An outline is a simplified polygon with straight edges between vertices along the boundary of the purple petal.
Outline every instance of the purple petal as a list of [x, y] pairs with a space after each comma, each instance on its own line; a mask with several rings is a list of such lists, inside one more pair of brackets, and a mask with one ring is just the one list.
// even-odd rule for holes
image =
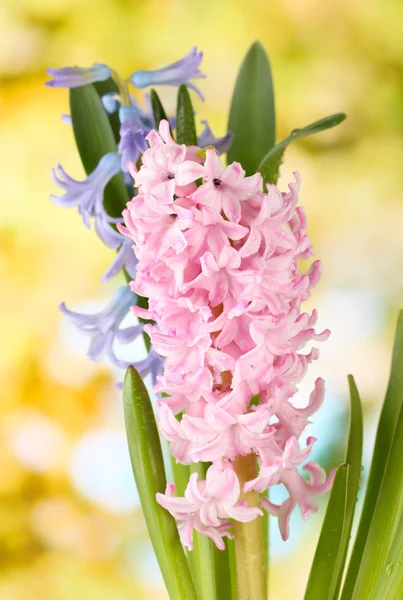
[[47, 69], [47, 74], [54, 78], [46, 83], [46, 86], [51, 87], [76, 88], [91, 83], [108, 79], [111, 75], [112, 71], [106, 64], [98, 63], [89, 68], [71, 67], [67, 67], [55, 69], [51, 68]]
[[198, 145], [202, 148], [209, 146], [213, 146], [218, 152], [220, 154], [226, 153], [231, 145], [233, 134], [229, 132], [224, 136], [220, 138], [216, 138], [213, 133], [206, 119], [201, 121], [205, 128], [198, 138]]
[[101, 99], [104, 107], [106, 111], [110, 114], [112, 114], [117, 111], [120, 105], [120, 97], [118, 93], [114, 92], [110, 92], [108, 93], [103, 95]]
[[203, 56], [203, 52], [198, 52], [195, 46], [184, 58], [163, 68], [155, 70], [140, 70], [135, 72], [131, 75], [130, 79], [134, 86], [138, 88], [143, 88], [156, 85], [172, 85], [177, 86], [184, 84], [197, 92], [202, 99], [204, 99], [201, 93], [189, 80], [199, 78], [203, 78], [206, 76], [201, 73], [199, 69]]

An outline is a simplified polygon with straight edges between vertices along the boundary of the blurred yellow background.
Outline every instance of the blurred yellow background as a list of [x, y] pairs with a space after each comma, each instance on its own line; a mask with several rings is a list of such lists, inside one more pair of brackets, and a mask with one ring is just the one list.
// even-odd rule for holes
[[[274, 74], [279, 141], [292, 130], [333, 112], [346, 111], [349, 120], [335, 129], [299, 143], [288, 151], [280, 185], [285, 186], [295, 169], [302, 173], [301, 202], [305, 205], [317, 254], [324, 262], [324, 277], [313, 298], [320, 311], [320, 324], [333, 332], [301, 393], [305, 394], [318, 373], [327, 379], [327, 401], [316, 422], [318, 454], [328, 468], [341, 457], [347, 401], [345, 374], [353, 372], [366, 404], [367, 452], [386, 382], [395, 316], [403, 301], [403, 4], [394, 0], [280, 0], [272, 3], [265, 0], [143, 0], [3, 0], [0, 6], [0, 304], [0, 379], [1, 399], [0, 452], [0, 600], [117, 600], [166, 598], [147, 536], [128, 462], [120, 401], [109, 366], [89, 363], [85, 356], [86, 342], [63, 322], [57, 306], [63, 299], [70, 308], [107, 302], [118, 282], [102, 286], [99, 281], [112, 256], [82, 224], [76, 212], [57, 208], [49, 201], [51, 168], [60, 162], [74, 178], [83, 176], [70, 129], [59, 117], [68, 111], [68, 92], [44, 88], [45, 68], [106, 62], [126, 77], [136, 69], [158, 67], [180, 58], [195, 44], [205, 52], [202, 69], [208, 76], [200, 85], [207, 102], [195, 101], [199, 119], [208, 118], [216, 134], [225, 134], [230, 97], [239, 65], [250, 44], [258, 38], [269, 53]], [[271, 600], [301, 599], [323, 514], [323, 509], [307, 523], [296, 522], [290, 541], [282, 545], [275, 536], [272, 547]], [[161, 97], [173, 109], [175, 91], [161, 87]]]

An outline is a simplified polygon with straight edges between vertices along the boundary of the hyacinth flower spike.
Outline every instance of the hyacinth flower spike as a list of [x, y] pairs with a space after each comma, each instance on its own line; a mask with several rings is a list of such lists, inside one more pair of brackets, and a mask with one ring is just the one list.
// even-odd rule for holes
[[[279, 526], [283, 530], [293, 509], [299, 504], [305, 517], [319, 508], [309, 497], [329, 490], [333, 477], [308, 490], [296, 468], [309, 457], [314, 439], [308, 438], [306, 448], [301, 450], [297, 437], [290, 435], [280, 419], [271, 426], [270, 420], [278, 415], [283, 402], [290, 402], [289, 394], [273, 404], [270, 395], [277, 386], [295, 391], [305, 372], [307, 359], [301, 350], [309, 340], [324, 341], [329, 333], [317, 334], [314, 328], [316, 314], [301, 313], [300, 306], [319, 277], [305, 281], [299, 273], [298, 260], [309, 253], [310, 242], [299, 243], [307, 225], [304, 219], [296, 219], [299, 183], [298, 174], [288, 193], [263, 193], [260, 173], [247, 177], [239, 162], [224, 166], [215, 151], [209, 148], [197, 163], [170, 137], [168, 123], [161, 120], [159, 134], [152, 132], [148, 137], [150, 147], [143, 155], [141, 168], [135, 178], [137, 194], [124, 211], [126, 227], [120, 230], [135, 241], [133, 249], [139, 261], [132, 289], [149, 298], [149, 309], [140, 313], [156, 322], [145, 327], [154, 348], [165, 357], [164, 372], [155, 389], [170, 395], [161, 399], [160, 430], [170, 443], [171, 454], [181, 463], [213, 462], [204, 481], [192, 475], [184, 497], [176, 496], [171, 485], [156, 498], [176, 518], [182, 542], [190, 548], [194, 530], [212, 539], [220, 549], [224, 547], [223, 537], [231, 535], [229, 518], [234, 520], [235, 542], [242, 538], [245, 521], [255, 522], [261, 512], [259, 494], [281, 481], [291, 495], [284, 509], [268, 504], [263, 506], [279, 519]], [[237, 310], [237, 327], [226, 337], [218, 335], [234, 317], [234, 306], [244, 306], [252, 278], [257, 286], [265, 286], [267, 278], [279, 301], [276, 305], [262, 294], [258, 313]], [[261, 226], [273, 219], [273, 212], [278, 216], [274, 223], [270, 258], [263, 237], [253, 253], [243, 257], [241, 250], [255, 219]], [[206, 494], [210, 487], [209, 473], [232, 480], [233, 497], [246, 517], [226, 503], [226, 491], [218, 486], [214, 500]], [[183, 406], [182, 391], [174, 391], [179, 375], [187, 379], [187, 392], [192, 399], [179, 420], [174, 417], [170, 407]], [[208, 246], [205, 235], [196, 234], [200, 221], [206, 227], [213, 221], [222, 243]], [[212, 378], [205, 378], [204, 389], [189, 387], [191, 377], [205, 368]], [[265, 593], [264, 565], [259, 558], [254, 567], [259, 581], [259, 599]], [[236, 399], [237, 389], [231, 383], [236, 375], [243, 389], [244, 403]], [[237, 241], [230, 243], [230, 230], [226, 224], [243, 229]], [[256, 392], [260, 393], [261, 405], [250, 409], [249, 401]], [[186, 276], [178, 278], [177, 269], [180, 260], [187, 266]], [[164, 244], [167, 229], [178, 243]], [[176, 201], [174, 193], [178, 188], [190, 190]], [[266, 203], [273, 208], [263, 213], [253, 208]], [[293, 367], [284, 372], [285, 355]], [[155, 175], [162, 166], [169, 176]], [[260, 526], [253, 524], [257, 544]], [[260, 457], [260, 472], [256, 473], [256, 457]], [[211, 318], [221, 325], [211, 326]], [[285, 235], [289, 243], [284, 247]], [[192, 219], [187, 213], [191, 207]]]

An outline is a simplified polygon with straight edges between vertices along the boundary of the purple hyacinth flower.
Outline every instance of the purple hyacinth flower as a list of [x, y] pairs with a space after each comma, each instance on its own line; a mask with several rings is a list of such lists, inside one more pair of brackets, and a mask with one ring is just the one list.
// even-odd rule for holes
[[103, 283], [111, 279], [120, 273], [123, 267], [132, 279], [134, 279], [136, 275], [136, 268], [138, 261], [132, 249], [133, 243], [129, 238], [125, 238], [118, 251], [114, 260], [107, 270], [100, 279]]
[[177, 86], [184, 84], [195, 91], [203, 101], [204, 98], [200, 91], [190, 80], [202, 78], [206, 76], [201, 73], [199, 69], [203, 56], [203, 52], [198, 52], [195, 46], [184, 58], [163, 68], [156, 70], [140, 70], [135, 72], [131, 75], [130, 79], [134, 86], [138, 88], [143, 88], [158, 85], [172, 85]]
[[[107, 247], [118, 251], [115, 258], [110, 266], [101, 278], [101, 282], [106, 282], [119, 274], [124, 268], [133, 280], [136, 275], [136, 268], [138, 260], [133, 251], [133, 241], [129, 238], [124, 236], [115, 229], [111, 227], [110, 221], [106, 221], [102, 216], [96, 216], [94, 222], [94, 228], [98, 236]], [[123, 219], [113, 219], [114, 222], [123, 222]]]
[[110, 223], [123, 222], [123, 218], [117, 219], [119, 218], [113, 219], [108, 216], [108, 220], [102, 217], [104, 216], [99, 214], [95, 216], [94, 223], [94, 228], [96, 233], [106, 247], [116, 250], [124, 242], [125, 237], [112, 227]]
[[198, 138], [198, 144], [200, 148], [205, 148], [208, 146], [213, 146], [218, 152], [220, 154], [227, 152], [231, 144], [233, 135], [230, 131], [224, 136], [220, 138], [216, 138], [213, 133], [209, 125], [207, 120], [201, 120], [202, 124], [204, 125], [204, 129]]
[[74, 88], [95, 82], [107, 80], [112, 75], [112, 71], [106, 64], [98, 63], [89, 68], [71, 67], [65, 67], [56, 69], [52, 68], [47, 69], [47, 74], [54, 78], [46, 82], [46, 86], [51, 87]]
[[141, 118], [141, 114], [136, 106], [122, 106], [119, 110], [119, 117], [121, 122], [120, 133], [121, 138], [119, 144], [118, 149], [122, 156], [121, 165], [123, 171], [128, 172], [131, 163], [136, 163], [141, 153], [143, 153], [147, 150], [148, 146], [147, 142], [145, 138], [150, 130], [144, 124]]
[[163, 374], [164, 362], [164, 358], [155, 352], [155, 351], [152, 347], [148, 355], [145, 359], [130, 364], [138, 371], [142, 378], [144, 378], [150, 373], [153, 387], [157, 382], [157, 377]]
[[126, 344], [135, 340], [138, 336], [142, 334], [143, 328], [142, 324], [120, 328], [121, 323], [128, 313], [130, 309], [136, 302], [136, 296], [127, 285], [118, 289], [113, 299], [110, 303], [103, 311], [93, 314], [84, 314], [72, 311], [67, 308], [63, 302], [60, 306], [60, 309], [69, 320], [82, 331], [88, 334], [91, 339], [89, 349], [87, 353], [88, 357], [94, 361], [98, 361], [106, 356], [117, 366], [121, 368], [127, 368], [131, 363], [118, 358], [115, 353], [114, 346], [115, 342]]
[[101, 278], [101, 282], [106, 282], [120, 273], [123, 267], [133, 280], [136, 275], [136, 267], [138, 261], [133, 251], [133, 241], [129, 238], [123, 235], [111, 227], [110, 224], [103, 219], [95, 217], [94, 227], [97, 234], [105, 245], [110, 248], [115, 250], [119, 249], [113, 262]]
[[66, 124], [67, 125], [72, 126], [72, 120], [71, 115], [67, 114], [62, 114], [61, 117], [62, 122]]
[[112, 114], [117, 111], [120, 105], [120, 97], [118, 93], [114, 92], [110, 92], [105, 94], [101, 97], [101, 99], [104, 107], [107, 113]]
[[94, 171], [83, 181], [79, 181], [75, 180], [68, 175], [59, 164], [52, 172], [52, 177], [55, 183], [66, 192], [61, 196], [50, 195], [52, 200], [56, 205], [63, 207], [77, 207], [81, 215], [86, 226], [90, 227], [90, 218], [96, 216], [100, 216], [107, 222], [115, 222], [116, 220], [109, 218], [103, 206], [103, 195], [105, 187], [112, 177], [120, 171], [120, 157], [118, 153], [109, 153], [102, 157]]
[[154, 126], [154, 119], [151, 101], [149, 93], [144, 94], [145, 104], [145, 110], [143, 107], [132, 95], [130, 99], [131, 101], [131, 106], [136, 108], [138, 112], [139, 118], [142, 123], [147, 130], [151, 131]]
[[[145, 359], [135, 362], [131, 362], [129, 365], [134, 367], [138, 371], [140, 375], [143, 379], [149, 374], [151, 375], [151, 380], [153, 387], [157, 382], [157, 377], [163, 374], [164, 364], [164, 357], [157, 354], [153, 348], [151, 348], [149, 354]], [[121, 382], [115, 385], [118, 389], [122, 389], [123, 383]], [[160, 397], [160, 393], [157, 393], [157, 396]]]

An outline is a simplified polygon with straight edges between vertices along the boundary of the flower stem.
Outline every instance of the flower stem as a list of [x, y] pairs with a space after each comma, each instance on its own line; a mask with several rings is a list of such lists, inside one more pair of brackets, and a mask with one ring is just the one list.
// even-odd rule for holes
[[[237, 583], [237, 600], [267, 600], [267, 581], [262, 526], [260, 516], [253, 521], [246, 523], [233, 521], [236, 561]], [[239, 479], [242, 491], [244, 483], [256, 477], [257, 464], [255, 454], [251, 454], [238, 457], [234, 464], [235, 471]], [[241, 493], [240, 500], [247, 500], [249, 506], [260, 506], [260, 496], [255, 492]]]

